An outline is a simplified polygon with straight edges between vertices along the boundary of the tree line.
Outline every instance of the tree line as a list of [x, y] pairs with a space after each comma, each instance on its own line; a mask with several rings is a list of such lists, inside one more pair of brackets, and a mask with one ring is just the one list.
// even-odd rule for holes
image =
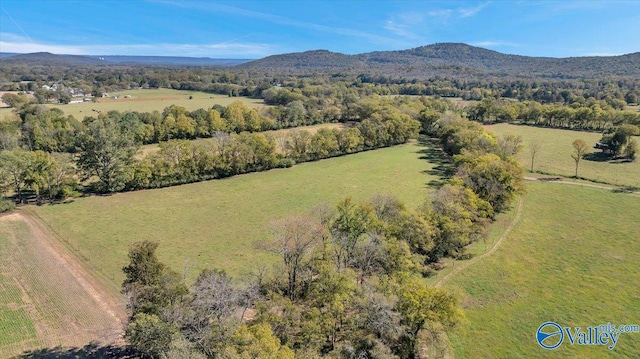
[[624, 110], [624, 102], [617, 104], [609, 101], [590, 99], [574, 102], [570, 105], [552, 104], [543, 104], [533, 101], [518, 102], [507, 100], [485, 99], [469, 107], [467, 113], [469, 119], [485, 123], [512, 123], [557, 128], [593, 131], [612, 131], [617, 127], [624, 124], [640, 125], [640, 113]]
[[[110, 111], [86, 117], [80, 121], [56, 108], [50, 109], [44, 106], [31, 103], [26, 101], [13, 104], [17, 120], [0, 122], [0, 150], [22, 147], [28, 150], [41, 150], [49, 152], [78, 152], [78, 136], [86, 130], [87, 124], [97, 119], [107, 119], [118, 124], [124, 132], [131, 134], [136, 144], [148, 144], [177, 139], [209, 138], [220, 132], [234, 133], [249, 132], [258, 132], [325, 123], [350, 122], [360, 122], [372, 116], [395, 116], [396, 112], [416, 118], [418, 112], [427, 107], [441, 112], [455, 108], [452, 104], [439, 100], [424, 98], [417, 100], [410, 100], [406, 98], [387, 98], [376, 96], [361, 98], [352, 97], [347, 101], [332, 100], [330, 104], [324, 101], [304, 103], [300, 100], [296, 100], [261, 110], [249, 107], [241, 101], [236, 101], [227, 106], [215, 105], [211, 108], [188, 111], [183, 107], [172, 105], [165, 108], [162, 112]], [[289, 93], [289, 90], [279, 90], [278, 93]]]
[[[87, 116], [79, 128], [53, 125], [62, 130], [48, 132], [51, 136], [27, 136], [26, 141], [30, 141], [32, 147], [43, 148], [49, 151], [59, 145], [70, 146], [68, 142], [73, 144], [73, 155], [57, 154], [40, 150], [27, 151], [19, 147], [1, 151], [0, 178], [5, 194], [10, 188], [21, 200], [21, 193], [25, 190], [35, 191], [37, 197], [56, 199], [62, 198], [76, 190], [80, 190], [79, 181], [98, 180], [84, 190], [101, 193], [153, 188], [219, 178], [280, 167], [289, 167], [296, 163], [321, 159], [404, 143], [418, 135], [420, 124], [415, 113], [419, 107], [425, 109], [421, 101], [409, 101], [418, 104], [411, 115], [385, 101], [368, 113], [366, 119], [352, 124], [343, 129], [321, 129], [315, 133], [302, 130], [292, 130], [287, 133], [277, 135], [243, 131], [239, 133], [228, 132], [229, 126], [216, 128], [209, 140], [197, 142], [182, 140], [172, 140], [161, 142], [158, 151], [142, 157], [136, 156], [141, 142], [134, 122], [127, 115], [117, 117], [117, 112], [95, 118]], [[62, 113], [55, 109], [42, 112], [36, 118], [50, 124], [62, 123], [65, 117], [54, 117]], [[238, 102], [227, 107], [225, 113], [247, 107]], [[171, 105], [166, 111], [166, 117], [172, 117], [174, 112], [185, 109]], [[54, 183], [47, 180], [55, 174], [60, 181]], [[36, 130], [28, 133], [41, 134], [40, 126], [33, 126]], [[55, 165], [41, 165], [41, 160]], [[221, 126], [232, 122], [218, 121]], [[65, 168], [63, 173], [56, 172], [58, 168]], [[183, 112], [178, 117], [187, 117]], [[216, 109], [208, 113], [217, 114]]]

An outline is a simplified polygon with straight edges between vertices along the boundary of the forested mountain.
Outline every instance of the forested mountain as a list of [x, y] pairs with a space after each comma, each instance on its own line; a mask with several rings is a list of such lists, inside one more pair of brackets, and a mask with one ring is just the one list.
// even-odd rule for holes
[[347, 55], [323, 50], [314, 50], [303, 52], [268, 56], [262, 59], [239, 65], [238, 67], [253, 69], [292, 69], [315, 70], [334, 69], [347, 70], [352, 69], [360, 71], [366, 69], [366, 62], [356, 56]]
[[436, 76], [469, 79], [493, 77], [501, 78], [506, 77], [564, 79], [623, 77], [640, 78], [640, 52], [617, 56], [554, 58], [511, 55], [460, 43], [440, 43], [406, 50], [392, 51], [378, 51], [364, 54], [348, 55], [322, 50], [318, 50], [269, 56], [262, 59], [251, 61], [244, 59], [221, 59], [159, 56], [100, 56], [54, 55], [49, 53], [15, 54], [11, 56], [1, 56], [1, 64], [14, 65], [25, 63], [42, 64], [93, 65], [115, 65], [119, 64], [142, 65], [226, 66], [242, 70], [258, 70], [262, 72], [293, 73], [328, 71], [366, 73], [400, 78], [423, 79]]
[[324, 51], [312, 51], [272, 56], [240, 65], [241, 68], [288, 69], [312, 70], [329, 69], [357, 70], [413, 78], [423, 78], [438, 75], [444, 76], [453, 75], [472, 77], [478, 75], [511, 76], [555, 78], [567, 78], [636, 77], [640, 76], [640, 52], [618, 56], [558, 58], [534, 57], [515, 55], [509, 55], [490, 50], [459, 43], [441, 43], [399, 51], [381, 51], [355, 55], [346, 55]]

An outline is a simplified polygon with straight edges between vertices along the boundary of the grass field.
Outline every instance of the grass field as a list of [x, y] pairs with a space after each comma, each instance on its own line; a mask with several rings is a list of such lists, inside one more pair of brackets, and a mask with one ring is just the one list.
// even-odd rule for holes
[[578, 326], [583, 328], [603, 324], [640, 324], [640, 267], [637, 262], [640, 251], [640, 227], [637, 221], [640, 216], [640, 196], [584, 187], [535, 182], [529, 183], [521, 218], [506, 240], [492, 256], [483, 259], [458, 274], [445, 284], [446, 288], [462, 293], [468, 324], [450, 337], [455, 349], [455, 358], [508, 358], [541, 357], [560, 358], [640, 358], [640, 333], [621, 333], [617, 346], [612, 351], [600, 346], [571, 346], [567, 340], [557, 349], [548, 352], [536, 343], [535, 334], [538, 326], [547, 321], [554, 321], [563, 326]]
[[[529, 171], [531, 162], [531, 152], [529, 146], [532, 140], [538, 141], [543, 145], [535, 158], [534, 170], [567, 177], [573, 177], [575, 169], [575, 163], [571, 156], [573, 151], [572, 142], [578, 138], [582, 139], [592, 148], [602, 135], [597, 133], [514, 125], [506, 124], [498, 124], [484, 127], [496, 135], [516, 134], [523, 138], [524, 146], [518, 157], [525, 168]], [[633, 186], [640, 187], [640, 160], [630, 163], [601, 162], [583, 159], [579, 166], [579, 176], [590, 180], [623, 186]], [[594, 152], [601, 152], [595, 149], [589, 149]]]
[[[49, 104], [48, 107], [61, 109], [67, 115], [73, 115], [76, 119], [81, 121], [86, 116], [96, 116], [98, 111], [103, 112], [107, 112], [111, 110], [126, 111], [151, 112], [156, 110], [162, 113], [163, 109], [171, 105], [176, 105], [184, 107], [190, 111], [202, 108], [207, 109], [216, 104], [226, 106], [235, 101], [241, 101], [251, 107], [261, 107], [266, 106], [262, 100], [243, 97], [231, 97], [194, 91], [183, 91], [168, 89], [140, 89], [136, 90], [122, 91], [109, 93], [109, 96], [117, 96], [119, 99], [105, 98], [98, 98], [96, 102], [78, 103], [62, 105], [58, 104]], [[123, 98], [129, 94], [132, 98]], [[188, 98], [192, 95], [192, 99]]]
[[[82, 270], [50, 247], [51, 240], [46, 238], [41, 230], [18, 214], [14, 213], [0, 217], [0, 358], [6, 358], [24, 351], [44, 347], [71, 346], [84, 345], [92, 341], [114, 342], [122, 329], [121, 321], [108, 313], [114, 306], [108, 306], [109, 300], [103, 295], [98, 302], [91, 294], [100, 295], [85, 277], [81, 277]], [[111, 313], [123, 312], [117, 304]]]
[[357, 200], [365, 200], [376, 194], [393, 194], [413, 209], [425, 200], [430, 182], [440, 179], [436, 165], [420, 157], [434, 158], [434, 147], [425, 147], [416, 143], [404, 145], [299, 165], [290, 168], [243, 175], [225, 179], [154, 190], [148, 190], [102, 197], [81, 198], [67, 204], [32, 207], [33, 211], [64, 240], [81, 253], [95, 269], [111, 282], [111, 287], [116, 291], [123, 277], [120, 269], [126, 264], [128, 247], [131, 242], [148, 239], [161, 243], [158, 252], [160, 259], [179, 272], [188, 267], [188, 278], [193, 278], [201, 268], [208, 267], [223, 269], [236, 276], [249, 273], [273, 262], [275, 256], [254, 247], [255, 241], [269, 239], [270, 221], [304, 211], [323, 201], [334, 206], [342, 197], [351, 196]]
[[10, 350], [24, 342], [32, 341], [37, 339], [35, 327], [27, 312], [26, 305], [22, 297], [22, 293], [19, 285], [9, 273], [12, 269], [10, 265], [12, 253], [14, 249], [9, 236], [9, 231], [19, 236], [24, 236], [26, 232], [25, 226], [21, 226], [3, 220], [0, 224], [0, 356], [7, 356]]

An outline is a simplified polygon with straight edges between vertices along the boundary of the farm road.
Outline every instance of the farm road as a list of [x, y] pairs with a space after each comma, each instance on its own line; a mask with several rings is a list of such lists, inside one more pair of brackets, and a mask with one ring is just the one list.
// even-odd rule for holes
[[480, 255], [469, 260], [464, 262], [449, 273], [441, 279], [435, 284], [435, 287], [440, 287], [447, 281], [454, 276], [474, 263], [482, 259], [495, 253], [504, 240], [508, 237], [514, 226], [517, 223], [521, 216], [524, 201], [521, 196], [518, 200], [515, 216], [498, 240], [490, 250]]
[[[126, 315], [122, 299], [115, 296], [107, 290], [56, 240], [32, 218], [18, 211], [11, 214], [0, 217], [0, 221], [6, 229], [16, 228], [13, 232], [9, 230], [8, 260], [0, 264], [3, 274], [11, 276], [21, 291], [22, 303], [36, 329], [37, 339], [14, 345], [14, 350], [27, 350], [42, 347], [79, 347], [95, 341], [103, 345], [122, 345], [122, 336]], [[23, 232], [26, 225], [27, 233]]]
[[[561, 180], [549, 180], [545, 181], [544, 179], [533, 177], [524, 177], [524, 180], [529, 181], [538, 181], [548, 183], [564, 184], [571, 185], [586, 187], [602, 189], [609, 190], [614, 190], [620, 187], [617, 187], [600, 185], [581, 182], [576, 182]], [[638, 191], [631, 192], [629, 193], [636, 194], [640, 194]]]

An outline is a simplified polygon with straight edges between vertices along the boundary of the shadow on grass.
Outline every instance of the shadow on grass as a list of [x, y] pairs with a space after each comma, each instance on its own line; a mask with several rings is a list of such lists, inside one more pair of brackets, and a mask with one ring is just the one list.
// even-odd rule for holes
[[115, 346], [110, 345], [102, 346], [97, 343], [92, 342], [82, 347], [64, 348], [57, 347], [55, 348], [47, 348], [24, 352], [23, 354], [13, 357], [13, 359], [75, 359], [96, 358], [100, 359], [105, 358], [126, 358], [130, 359], [139, 358], [131, 350], [125, 347]]
[[584, 160], [598, 162], [606, 162], [612, 159], [612, 156], [606, 153], [602, 152], [594, 152], [586, 154], [583, 157]]
[[625, 187], [620, 187], [612, 189], [612, 192], [615, 193], [631, 193], [640, 192], [640, 187], [634, 186], [627, 186]]
[[607, 162], [613, 164], [621, 164], [633, 162], [631, 160], [623, 156], [615, 156], [602, 152], [595, 152], [584, 155], [583, 158], [588, 161], [601, 162]]
[[418, 152], [420, 155], [420, 159], [429, 161], [433, 166], [431, 169], [423, 171], [423, 173], [439, 178], [431, 180], [427, 184], [428, 187], [438, 188], [444, 185], [453, 175], [455, 171], [455, 167], [452, 161], [448, 155], [442, 151], [438, 139], [433, 138], [421, 137], [418, 142], [422, 148]]

